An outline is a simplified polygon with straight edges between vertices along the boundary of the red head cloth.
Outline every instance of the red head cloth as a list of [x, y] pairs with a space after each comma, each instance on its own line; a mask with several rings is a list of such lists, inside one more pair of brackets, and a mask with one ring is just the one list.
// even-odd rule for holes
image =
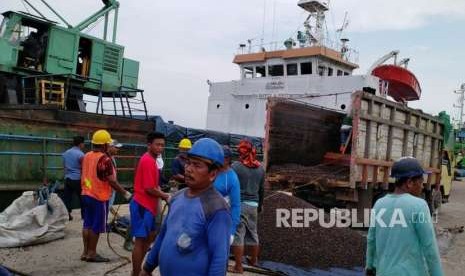
[[257, 168], [260, 166], [260, 162], [256, 159], [256, 150], [253, 146], [251, 142], [246, 140], [243, 140], [239, 142], [238, 150], [240, 161], [244, 166], [251, 168]]

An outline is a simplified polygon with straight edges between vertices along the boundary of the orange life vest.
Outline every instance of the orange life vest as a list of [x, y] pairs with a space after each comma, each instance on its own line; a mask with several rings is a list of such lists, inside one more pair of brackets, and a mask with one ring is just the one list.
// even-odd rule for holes
[[98, 178], [97, 173], [97, 165], [100, 159], [105, 154], [101, 152], [91, 151], [86, 153], [82, 161], [82, 168], [81, 183], [82, 195], [86, 195], [94, 198], [100, 201], [107, 201], [111, 198], [112, 189], [108, 181], [103, 181]]

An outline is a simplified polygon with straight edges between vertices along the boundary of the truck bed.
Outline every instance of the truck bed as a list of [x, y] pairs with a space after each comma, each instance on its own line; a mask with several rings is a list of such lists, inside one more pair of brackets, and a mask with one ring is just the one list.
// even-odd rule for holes
[[334, 164], [323, 164], [312, 166], [303, 166], [296, 164], [286, 164], [279, 166], [272, 166], [267, 173], [267, 183], [275, 187], [278, 185], [284, 189], [292, 187], [302, 187], [310, 185], [320, 186], [320, 188], [324, 188], [345, 185], [349, 182], [350, 170], [349, 166]]
[[288, 99], [268, 98], [264, 158], [267, 182], [272, 190], [303, 185], [324, 188], [322, 193], [332, 193], [337, 200], [348, 202], [366, 201], [367, 206], [377, 196], [384, 193], [394, 181], [390, 176], [390, 170], [394, 161], [404, 156], [415, 156], [426, 169], [433, 173], [423, 180], [427, 196], [433, 186], [437, 188], [440, 184], [443, 135], [443, 123], [439, 118], [407, 106], [366, 92], [359, 91], [353, 93], [348, 113], [352, 120], [352, 132], [348, 151], [344, 154], [339, 153], [340, 139], [340, 130], [343, 119], [348, 114]]

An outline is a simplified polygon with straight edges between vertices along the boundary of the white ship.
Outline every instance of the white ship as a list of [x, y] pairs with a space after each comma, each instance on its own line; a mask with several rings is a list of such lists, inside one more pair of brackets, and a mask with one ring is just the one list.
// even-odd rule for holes
[[337, 43], [330, 42], [324, 31], [325, 14], [329, 8], [326, 2], [320, 1], [300, 0], [297, 5], [308, 12], [308, 17], [303, 26], [303, 30], [298, 32], [295, 38], [290, 38], [284, 41], [282, 49], [266, 49], [261, 44], [256, 51], [249, 41], [249, 45], [241, 44], [239, 52], [232, 61], [240, 67], [240, 79], [226, 82], [210, 82], [210, 91], [207, 118], [207, 129], [260, 137], [264, 137], [265, 111], [267, 97], [276, 96], [296, 99], [313, 104], [345, 112], [348, 108], [352, 92], [359, 90], [370, 91], [379, 95], [379, 79], [371, 74], [363, 75], [352, 75], [353, 70], [357, 68], [358, 53], [348, 47], [348, 39], [343, 38]]

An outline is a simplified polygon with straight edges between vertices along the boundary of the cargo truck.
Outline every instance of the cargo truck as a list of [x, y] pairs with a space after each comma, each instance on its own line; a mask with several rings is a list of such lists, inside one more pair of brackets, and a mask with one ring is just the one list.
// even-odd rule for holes
[[[269, 98], [267, 104], [267, 116], [265, 128], [264, 162], [266, 169], [266, 181], [269, 189], [274, 190], [283, 189], [292, 191], [296, 195], [319, 206], [359, 208], [371, 208], [375, 201], [393, 188], [394, 179], [390, 177], [390, 170], [394, 161], [404, 156], [415, 156], [431, 174], [424, 178], [424, 196], [432, 210], [441, 203], [441, 172], [443, 152], [443, 123], [439, 118], [408, 107], [404, 104], [399, 103], [362, 91], [352, 93], [350, 111], [345, 114], [332, 110], [292, 100], [279, 98]], [[340, 127], [345, 116], [352, 117], [352, 129], [346, 153], [340, 153]]]

